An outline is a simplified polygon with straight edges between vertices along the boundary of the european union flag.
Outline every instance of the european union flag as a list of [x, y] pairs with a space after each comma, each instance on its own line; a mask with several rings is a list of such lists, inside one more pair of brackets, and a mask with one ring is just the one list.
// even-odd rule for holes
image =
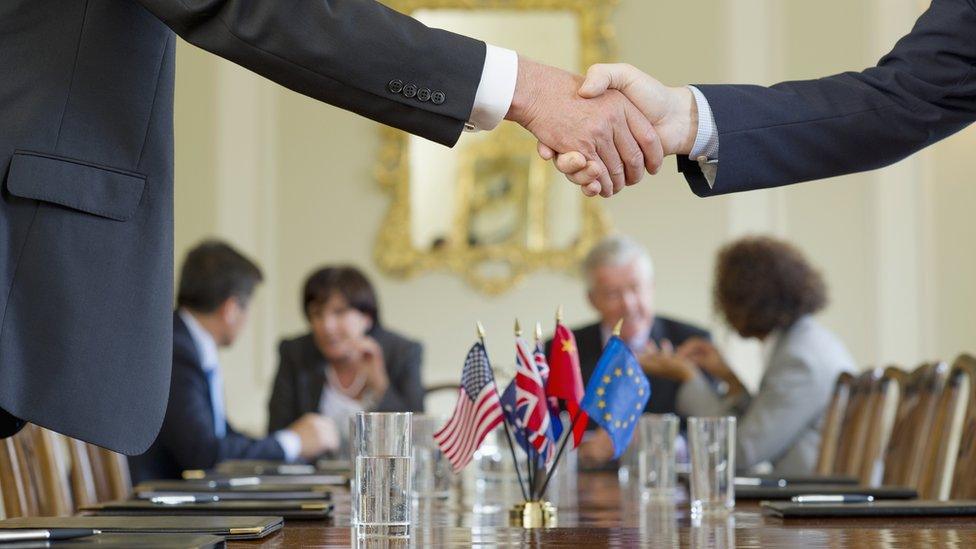
[[631, 351], [619, 337], [613, 335], [608, 342], [588, 383], [581, 405], [588, 415], [608, 433], [614, 445], [614, 459], [618, 458], [629, 444], [634, 430], [651, 394], [650, 384], [641, 367]]

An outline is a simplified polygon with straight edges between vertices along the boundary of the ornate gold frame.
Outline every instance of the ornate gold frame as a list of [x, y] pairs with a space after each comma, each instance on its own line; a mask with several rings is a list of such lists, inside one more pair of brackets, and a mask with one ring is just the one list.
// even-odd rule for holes
[[[409, 141], [407, 133], [384, 126], [381, 130], [381, 147], [375, 175], [380, 185], [391, 197], [391, 203], [378, 235], [374, 250], [374, 260], [383, 271], [395, 277], [407, 278], [428, 270], [457, 272], [476, 289], [490, 295], [496, 295], [511, 289], [529, 273], [542, 268], [569, 270], [574, 268], [593, 244], [609, 232], [609, 222], [598, 200], [583, 200], [580, 237], [574, 245], [566, 249], [536, 251], [510, 244], [484, 246], [479, 248], [451, 246], [441, 250], [421, 250], [414, 247], [411, 241], [409, 186]], [[614, 32], [609, 20], [610, 12], [618, 0], [384, 0], [393, 9], [408, 14], [420, 9], [496, 9], [536, 11], [568, 11], [575, 14], [579, 21], [580, 67], [613, 59], [616, 51]], [[506, 277], [485, 277], [479, 267], [491, 262], [508, 264], [509, 273]]]

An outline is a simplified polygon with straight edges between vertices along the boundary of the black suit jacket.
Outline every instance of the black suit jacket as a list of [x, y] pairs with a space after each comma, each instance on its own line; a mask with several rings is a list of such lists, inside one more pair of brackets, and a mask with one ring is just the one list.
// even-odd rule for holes
[[230, 459], [257, 459], [280, 460], [285, 458], [282, 448], [274, 438], [255, 439], [235, 431], [228, 422], [224, 438], [215, 437], [213, 415], [209, 387], [200, 359], [199, 352], [186, 325], [178, 315], [173, 316], [173, 343], [172, 380], [169, 393], [169, 403], [159, 436], [146, 453], [128, 458], [133, 482], [152, 479], [180, 478], [182, 471], [189, 469], [208, 469], [222, 461]]
[[697, 163], [684, 157], [677, 160], [695, 194], [704, 196], [771, 187], [878, 168], [893, 163], [971, 124], [976, 118], [976, 5], [972, 0], [934, 0], [909, 33], [875, 67], [814, 80], [786, 82], [769, 87], [742, 85], [699, 85], [711, 107], [719, 135], [719, 164], [714, 185], [710, 188]]
[[[603, 351], [603, 342], [600, 324], [596, 323], [572, 331], [576, 340], [584, 386], [589, 380]], [[650, 332], [650, 339], [659, 344], [667, 338], [676, 347], [691, 337], [711, 338], [709, 332], [696, 326], [661, 316], [656, 316]], [[671, 379], [648, 376], [651, 386], [651, 397], [643, 413], [676, 413], [676, 398], [680, 383]]]
[[[283, 429], [306, 412], [319, 413], [322, 393], [326, 383], [326, 369], [330, 367], [327, 360], [317, 348], [310, 333], [296, 338], [282, 341], [279, 346], [279, 364], [269, 405], [269, 431]], [[381, 347], [389, 380], [389, 387], [375, 407], [375, 411], [386, 412], [422, 412], [424, 393], [421, 380], [422, 345], [382, 328], [376, 328], [370, 334]], [[347, 427], [340, 424], [340, 430]]]
[[[430, 28], [371, 0], [6, 0], [0, 3], [0, 310], [0, 409], [48, 428], [128, 454], [142, 453], [156, 437], [166, 410], [172, 348], [170, 312], [173, 302], [173, 98], [175, 33], [190, 42], [304, 94], [444, 144], [454, 144], [470, 114], [484, 62], [485, 43]], [[10, 432], [9, 418], [0, 412], [0, 437]], [[431, 90], [432, 94], [407, 94], [408, 84]]]

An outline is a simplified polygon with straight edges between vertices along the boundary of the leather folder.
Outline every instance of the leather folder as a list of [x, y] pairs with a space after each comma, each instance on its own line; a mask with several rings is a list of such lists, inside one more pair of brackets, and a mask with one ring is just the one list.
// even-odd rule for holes
[[331, 517], [334, 504], [321, 501], [236, 501], [182, 502], [166, 503], [149, 500], [108, 501], [107, 502], [81, 507], [80, 511], [85, 514], [104, 516], [143, 516], [148, 515], [197, 516], [279, 516], [289, 520], [323, 520]]
[[150, 516], [80, 516], [58, 517], [27, 517], [13, 518], [0, 521], [0, 529], [92, 528], [107, 533], [147, 534], [159, 533], [206, 534], [226, 537], [228, 539], [259, 539], [281, 528], [284, 520], [279, 516]]
[[943, 501], [921, 500], [883, 500], [863, 503], [806, 503], [802, 504], [787, 502], [763, 502], [762, 507], [764, 514], [786, 518], [831, 518], [903, 517], [976, 516], [976, 500], [955, 500]]
[[877, 499], [913, 499], [917, 497], [917, 491], [913, 488], [894, 486], [869, 487], [843, 484], [789, 484], [784, 487], [750, 486], [735, 486], [735, 499], [740, 500], [787, 500], [793, 497], [803, 495], [869, 495]]

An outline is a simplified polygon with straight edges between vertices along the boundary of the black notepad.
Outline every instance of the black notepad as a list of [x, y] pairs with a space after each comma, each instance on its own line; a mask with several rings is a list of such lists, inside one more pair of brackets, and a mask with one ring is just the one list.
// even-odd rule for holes
[[332, 499], [332, 493], [327, 491], [241, 491], [221, 490], [199, 491], [194, 489], [184, 490], [145, 490], [140, 488], [134, 492], [135, 499], [148, 500], [163, 497], [195, 497], [199, 499], [204, 499], [210, 497], [216, 497], [222, 501], [281, 501], [285, 500], [292, 501], [328, 501]]
[[823, 517], [851, 518], [856, 517], [931, 517], [942, 516], [976, 516], [976, 501], [970, 500], [944, 501], [918, 500], [886, 500], [874, 502], [837, 504], [833, 503], [810, 503], [802, 504], [787, 502], [763, 502], [763, 513], [784, 518]]
[[333, 504], [325, 502], [293, 501], [235, 501], [156, 503], [145, 500], [130, 500], [128, 501], [113, 501], [83, 507], [79, 510], [86, 514], [105, 516], [183, 515], [198, 516], [232, 515], [237, 516], [279, 516], [289, 520], [323, 520], [332, 516]]
[[762, 480], [775, 482], [781, 480], [785, 481], [787, 485], [799, 484], [803, 485], [808, 484], [832, 484], [855, 485], [859, 484], [859, 478], [847, 476], [819, 475], [783, 475], [767, 474], [757, 475], [749, 474], [747, 475], [737, 475], [741, 477], [755, 478]]
[[327, 486], [320, 484], [281, 484], [277, 483], [233, 484], [217, 479], [211, 480], [160, 480], [143, 482], [135, 487], [134, 491], [156, 491], [205, 492], [226, 491], [246, 493], [281, 492], [306, 492], [325, 493], [340, 487], [334, 486]]
[[870, 487], [840, 484], [798, 484], [781, 487], [745, 486], [736, 485], [735, 490], [735, 496], [737, 500], [783, 500], [802, 495], [869, 495], [879, 499], [912, 499], [917, 497], [917, 491], [912, 488], [892, 486]]
[[112, 516], [73, 516], [69, 517], [25, 517], [8, 519], [0, 521], [0, 529], [89, 528], [99, 530], [105, 533], [122, 533], [137, 534], [160, 533], [206, 534], [221, 536], [231, 539], [256, 539], [261, 538], [281, 528], [284, 519], [277, 516], [130, 516], [123, 517]]
[[147, 549], [219, 549], [225, 547], [224, 538], [219, 536], [186, 534], [132, 534], [105, 533], [97, 535], [61, 541], [29, 541], [13, 543], [8, 543], [0, 545], [4, 549], [28, 549], [55, 548], [130, 549], [134, 548]]

